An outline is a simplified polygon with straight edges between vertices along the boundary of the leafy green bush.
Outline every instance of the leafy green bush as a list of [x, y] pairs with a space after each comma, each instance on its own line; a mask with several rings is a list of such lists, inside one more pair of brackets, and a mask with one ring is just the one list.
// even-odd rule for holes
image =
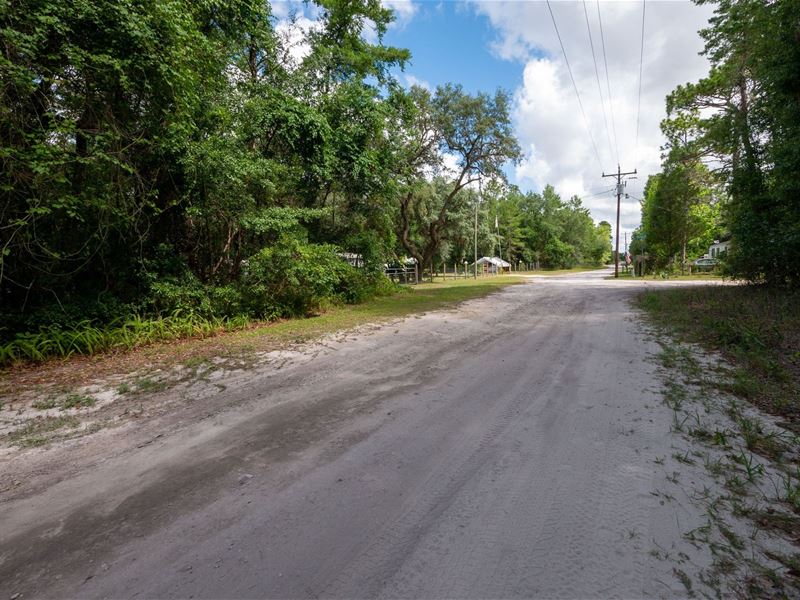
[[89, 354], [118, 349], [129, 349], [159, 341], [190, 337], [204, 337], [249, 326], [251, 317], [271, 320], [279, 317], [308, 315], [328, 303], [359, 303], [377, 294], [390, 293], [396, 289], [377, 269], [356, 269], [339, 257], [335, 246], [309, 243], [295, 236], [280, 237], [277, 243], [262, 250], [244, 263], [242, 276], [237, 285], [218, 286], [204, 285], [185, 267], [180, 258], [172, 259], [166, 246], [157, 250], [164, 258], [148, 272], [149, 298], [142, 301], [143, 313], [99, 319], [70, 320], [66, 323], [54, 320], [36, 330], [9, 335], [7, 343], [0, 345], [0, 366], [19, 361], [39, 361], [54, 357], [68, 357], [74, 354]]
[[117, 349], [130, 349], [159, 341], [191, 337], [206, 337], [215, 335], [220, 332], [244, 328], [249, 324], [249, 319], [244, 316], [229, 318], [207, 318], [192, 312], [184, 313], [177, 311], [168, 317], [147, 318], [135, 315], [125, 319], [118, 319], [101, 327], [87, 320], [67, 329], [59, 326], [43, 327], [38, 332], [22, 333], [0, 347], [0, 366], [19, 361], [39, 361], [54, 357], [66, 358], [75, 354], [90, 354]]
[[249, 313], [261, 316], [289, 316], [308, 315], [318, 308], [323, 301], [336, 299], [346, 278], [355, 278], [355, 269], [337, 256], [335, 246], [324, 244], [311, 244], [294, 237], [282, 236], [275, 245], [263, 249], [249, 259], [242, 280], [242, 295]]
[[351, 268], [341, 273], [340, 280], [337, 286], [338, 295], [341, 300], [349, 304], [354, 304], [363, 302], [375, 295], [376, 287], [375, 279], [371, 278], [366, 274], [354, 268]]
[[574, 267], [578, 261], [575, 255], [575, 248], [571, 245], [562, 241], [557, 238], [551, 238], [545, 247], [544, 257], [544, 261], [547, 266], [554, 268], [562, 268], [566, 269]]

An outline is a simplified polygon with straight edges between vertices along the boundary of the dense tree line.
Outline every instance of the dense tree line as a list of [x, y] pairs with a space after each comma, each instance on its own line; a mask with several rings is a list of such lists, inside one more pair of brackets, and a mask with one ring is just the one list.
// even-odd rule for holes
[[[667, 118], [661, 125], [666, 138], [663, 172], [649, 182], [644, 200], [642, 229], [637, 233], [638, 242], [662, 264], [676, 261], [706, 246], [714, 236], [727, 235], [733, 243], [725, 262], [730, 274], [747, 280], [796, 287], [800, 282], [800, 154], [800, 3], [787, 0], [719, 0], [709, 27], [701, 32], [712, 68], [708, 76], [697, 82], [680, 86], [667, 97]], [[710, 0], [694, 0], [701, 5]]]
[[[377, 0], [315, 0], [316, 25], [304, 29], [296, 16], [279, 22], [263, 0], [77, 0], [73, 2], [0, 0], [0, 313], [2, 338], [47, 324], [104, 323], [122, 315], [163, 315], [181, 311], [208, 317], [240, 315], [270, 317], [307, 312], [326, 299], [357, 301], [384, 288], [383, 264], [413, 256], [420, 265], [469, 258], [478, 180], [490, 191], [479, 207], [481, 255], [503, 247], [508, 258], [557, 266], [604, 259], [607, 230], [598, 231], [577, 198], [563, 203], [552, 190], [526, 195], [504, 185], [503, 166], [521, 153], [511, 130], [507, 93], [469, 95], [459, 85], [404, 90], [390, 74], [410, 59], [408, 50], [385, 46], [381, 40], [394, 15]], [[362, 255], [365, 267], [356, 269], [340, 258], [342, 251]], [[490, 227], [496, 216], [501, 230]]]

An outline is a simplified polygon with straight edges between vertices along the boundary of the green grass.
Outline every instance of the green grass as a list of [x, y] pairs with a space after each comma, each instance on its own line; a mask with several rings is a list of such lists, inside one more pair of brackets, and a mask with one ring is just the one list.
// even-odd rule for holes
[[54, 408], [58, 405], [57, 401], [53, 396], [48, 398], [42, 399], [33, 402], [31, 406], [35, 409], [40, 410], [46, 410]]
[[410, 315], [454, 306], [461, 302], [484, 296], [509, 285], [524, 283], [524, 279], [513, 275], [502, 275], [475, 279], [446, 280], [404, 287], [401, 291], [388, 296], [375, 298], [361, 304], [334, 307], [319, 316], [301, 319], [291, 319], [271, 324], [267, 327], [241, 332], [235, 335], [243, 338], [268, 336], [276, 341], [301, 342], [337, 331], [357, 326], [365, 323], [385, 321]]
[[117, 320], [104, 327], [95, 326], [91, 321], [85, 321], [71, 328], [49, 327], [36, 332], [17, 335], [12, 341], [0, 346], [0, 367], [18, 362], [40, 362], [54, 357], [67, 358], [73, 355], [89, 355], [112, 350], [128, 350], [155, 342], [194, 337], [206, 337], [247, 327], [252, 321], [245, 317], [223, 318], [207, 318], [194, 314], [177, 311], [169, 316], [150, 319], [137, 316]]
[[61, 410], [64, 410], [74, 408], [80, 408], [91, 407], [97, 402], [93, 397], [86, 395], [72, 393], [68, 395], [61, 403]]
[[[332, 306], [317, 316], [276, 321], [252, 321], [248, 319], [205, 320], [195, 316], [178, 314], [156, 320], [132, 319], [115, 328], [103, 330], [84, 323], [84, 329], [46, 331], [26, 337], [30, 346], [10, 344], [0, 348], [0, 366], [20, 362], [40, 362], [52, 357], [65, 358], [75, 354], [94, 354], [118, 350], [126, 350], [189, 338], [197, 340], [219, 336], [221, 346], [230, 346], [233, 353], [240, 353], [245, 347], [264, 349], [281, 346], [287, 343], [307, 341], [329, 333], [371, 322], [383, 321], [416, 313], [445, 308], [466, 300], [483, 296], [508, 285], [524, 283], [524, 278], [514, 275], [497, 276], [438, 281], [411, 286], [404, 286], [392, 294], [371, 299], [361, 304]], [[119, 393], [158, 391], [165, 384], [146, 379], [122, 384]], [[189, 367], [195, 367], [209, 358], [203, 354], [225, 352], [226, 348], [199, 349], [200, 355], [186, 358]], [[89, 338], [94, 342], [88, 346], [82, 342]], [[170, 354], [175, 349], [167, 349]]]
[[31, 406], [38, 410], [46, 410], [58, 407], [61, 411], [73, 408], [80, 408], [91, 407], [96, 403], [96, 399], [87, 395], [73, 393], [68, 395], [60, 401], [53, 396], [33, 402]]
[[57, 417], [40, 417], [30, 420], [24, 427], [10, 432], [7, 436], [10, 441], [22, 447], [32, 447], [44, 445], [52, 438], [52, 434], [62, 429], [76, 427], [80, 424], [77, 418], [70, 416], [59, 416]]
[[[699, 272], [691, 274], [679, 275], [681, 274], [669, 275], [665, 274], [662, 278], [661, 274], [653, 274], [649, 273], [643, 277], [633, 277], [632, 269], [626, 272], [620, 268], [618, 279], [634, 279], [684, 281], [701, 281], [705, 280], [714, 281], [719, 281], [723, 280], [722, 274], [711, 272]], [[605, 279], [615, 279], [613, 274]]]
[[675, 333], [683, 340], [699, 344], [722, 354], [734, 367], [730, 377], [719, 382], [720, 387], [750, 401], [771, 413], [784, 416], [796, 431], [800, 431], [800, 328], [800, 292], [772, 289], [756, 286], [705, 286], [701, 287], [665, 289], [645, 292], [638, 299], [638, 304], [655, 323]]

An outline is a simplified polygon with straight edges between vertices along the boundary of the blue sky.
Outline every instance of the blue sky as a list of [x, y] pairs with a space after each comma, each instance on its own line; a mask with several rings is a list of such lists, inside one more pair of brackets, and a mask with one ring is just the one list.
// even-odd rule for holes
[[[550, 182], [564, 198], [578, 193], [596, 220], [614, 221], [616, 204], [613, 192], [597, 193], [613, 186], [601, 174], [614, 171], [619, 162], [625, 172], [637, 168], [638, 176], [627, 183], [628, 198], [622, 201], [621, 231], [631, 232], [640, 221], [639, 200], [648, 175], [659, 171], [662, 139], [658, 125], [665, 116], [664, 97], [678, 85], [705, 76], [709, 64], [699, 53], [703, 46], [697, 31], [706, 25], [712, 10], [687, 1], [641, 0], [551, 0], [552, 10], [586, 115], [583, 119], [546, 1], [536, 0], [473, 0], [468, 2], [383, 0], [384, 4], [396, 10], [398, 19], [385, 36], [384, 43], [409, 48], [413, 59], [400, 80], [424, 82], [432, 87], [450, 81], [460, 83], [470, 92], [492, 92], [499, 86], [514, 94], [514, 128], [526, 157], [521, 164], [507, 168], [508, 179], [524, 190], [538, 190]], [[643, 69], [641, 98], [638, 93], [640, 58]], [[605, 44], [605, 61], [600, 52]]]
[[[616, 202], [612, 192], [596, 193], [610, 188], [611, 181], [601, 174], [615, 171], [618, 162], [624, 171], [638, 169], [638, 178], [628, 182], [629, 197], [622, 200], [620, 231], [632, 232], [640, 222], [639, 200], [648, 175], [659, 171], [662, 139], [659, 124], [665, 116], [665, 96], [678, 85], [696, 80], [708, 73], [709, 64], [700, 54], [703, 45], [697, 31], [706, 25], [714, 7], [698, 6], [685, 0], [551, 0], [552, 11], [574, 76], [577, 95], [545, 0], [380, 0], [398, 15], [384, 38], [384, 43], [410, 49], [413, 61], [397, 78], [407, 85], [416, 82], [433, 88], [446, 82], [461, 83], [468, 92], [492, 92], [500, 86], [511, 93], [514, 130], [525, 156], [520, 164], [507, 167], [508, 179], [524, 190], [538, 191], [550, 182], [563, 197], [579, 194], [595, 219], [614, 223]], [[296, 26], [307, 29], [314, 26], [315, 7], [295, 0], [273, 2], [273, 11], [280, 20], [294, 9], [304, 16]], [[640, 55], [643, 75], [639, 94]], [[585, 119], [580, 112], [578, 96], [584, 108]]]
[[412, 53], [412, 63], [405, 71], [413, 76], [434, 86], [448, 82], [461, 83], [468, 92], [492, 91], [499, 87], [512, 91], [522, 84], [522, 69], [519, 63], [502, 59], [492, 54], [488, 49], [497, 36], [487, 16], [478, 13], [466, 5], [454, 2], [424, 2], [420, 7], [412, 20], [390, 29], [384, 40], [386, 44], [410, 49]]

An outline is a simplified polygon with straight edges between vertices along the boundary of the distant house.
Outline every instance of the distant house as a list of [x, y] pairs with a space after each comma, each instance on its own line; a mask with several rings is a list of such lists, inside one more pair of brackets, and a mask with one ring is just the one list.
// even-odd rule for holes
[[483, 270], [484, 273], [510, 272], [511, 268], [511, 264], [504, 260], [498, 257], [481, 257], [477, 262], [478, 267]]
[[715, 240], [713, 244], [709, 247], [709, 251], [705, 258], [711, 258], [718, 259], [729, 250], [730, 245], [730, 241], [723, 241]]
[[363, 257], [359, 254], [347, 252], [342, 252], [337, 254], [339, 257], [349, 263], [352, 267], [360, 268], [364, 266]]

